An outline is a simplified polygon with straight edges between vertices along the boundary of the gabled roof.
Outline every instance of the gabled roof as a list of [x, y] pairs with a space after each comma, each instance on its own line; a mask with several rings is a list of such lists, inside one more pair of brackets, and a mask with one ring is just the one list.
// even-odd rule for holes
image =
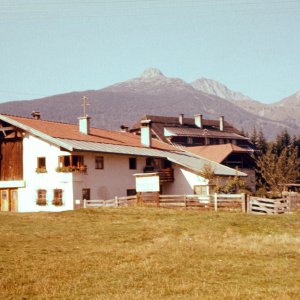
[[[200, 134], [205, 129], [216, 134], [221, 132], [219, 128], [219, 120], [202, 119], [203, 129], [199, 128], [195, 125], [195, 118], [190, 118], [184, 117], [183, 126], [179, 122], [179, 118], [177, 117], [160, 116], [152, 115], [144, 115], [140, 121], [133, 125], [131, 131], [135, 131], [139, 130], [140, 126], [140, 122], [143, 120], [152, 120], [151, 124], [153, 133], [161, 140], [167, 142], [167, 140], [164, 134], [164, 128], [166, 127], [186, 129], [186, 131], [193, 129], [195, 133], [197, 130]], [[229, 122], [224, 121], [224, 129], [223, 133], [227, 133], [227, 138], [236, 139], [238, 135], [239, 139], [242, 139], [246, 140], [248, 139], [240, 134], [242, 133], [228, 123]]]
[[245, 138], [246, 137], [237, 134], [223, 131], [219, 131], [207, 129], [194, 128], [180, 127], [165, 127], [166, 130], [172, 134], [172, 136], [179, 136], [200, 137], [206, 137], [217, 138], [240, 139], [244, 140]]
[[[130, 133], [113, 131], [96, 128], [91, 128], [89, 136], [78, 131], [80, 126], [72, 124], [58, 122], [43, 120], [37, 120], [35, 119], [22, 117], [5, 115], [1, 115], [1, 119], [26, 131], [30, 131], [37, 135], [41, 134], [44, 136], [39, 136], [44, 138], [49, 137], [59, 139], [63, 142], [63, 139], [67, 139], [80, 141], [100, 143], [107, 144], [129, 146], [140, 147], [144, 147], [140, 141], [140, 137], [134, 135]], [[157, 149], [173, 151], [175, 148], [170, 145], [164, 143], [153, 139], [152, 144], [153, 148]]]
[[228, 143], [228, 144], [213, 145], [201, 146], [197, 146], [185, 148], [186, 151], [191, 152], [201, 157], [204, 157], [210, 160], [214, 161], [218, 163], [222, 163], [231, 153], [253, 153], [253, 149], [248, 149], [242, 148], [236, 145]]
[[[79, 132], [79, 126], [77, 125], [43, 120], [39, 120], [21, 117], [4, 115], [0, 115], [0, 120], [17, 127], [51, 143], [70, 151], [82, 151], [108, 153], [143, 156], [148, 156], [166, 158], [171, 161], [199, 173], [203, 170], [204, 165], [211, 165], [217, 175], [235, 176], [236, 171], [230, 168], [197, 156], [191, 153], [185, 152], [165, 143], [153, 139], [151, 148], [143, 146], [140, 141], [140, 137], [130, 133], [105, 130], [103, 129], [91, 128], [91, 134], [87, 135]], [[238, 172], [238, 176], [248, 176], [244, 173]]]

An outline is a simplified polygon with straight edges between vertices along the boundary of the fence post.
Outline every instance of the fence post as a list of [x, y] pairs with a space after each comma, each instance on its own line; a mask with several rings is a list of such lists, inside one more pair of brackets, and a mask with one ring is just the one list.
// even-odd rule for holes
[[184, 196], [184, 203], [186, 209], [187, 207], [187, 199], [185, 194]]
[[247, 198], [245, 193], [243, 193], [241, 194], [242, 208], [242, 212], [244, 212], [245, 214], [246, 210], [246, 198]]
[[247, 203], [247, 212], [250, 213], [251, 213], [252, 209], [251, 196], [248, 196]]
[[86, 208], [87, 208], [87, 204], [86, 201], [88, 200], [84, 199], [83, 200], [83, 207]]
[[159, 207], [160, 205], [160, 194], [161, 193], [157, 192], [156, 197], [156, 206]]
[[285, 198], [287, 206], [288, 213], [292, 212], [291, 211], [291, 201], [290, 196], [286, 196]]
[[214, 193], [214, 210], [217, 211], [217, 197], [218, 199], [217, 193]]
[[117, 196], [115, 198], [115, 206], [118, 207], [119, 205], [119, 200]]

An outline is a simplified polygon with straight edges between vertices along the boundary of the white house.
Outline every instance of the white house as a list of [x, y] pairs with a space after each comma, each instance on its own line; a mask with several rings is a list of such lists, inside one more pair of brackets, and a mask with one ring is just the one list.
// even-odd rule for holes
[[[216, 174], [220, 176], [233, 176], [237, 174], [235, 170], [192, 154], [177, 149], [170, 145], [151, 139], [150, 130], [151, 122], [142, 123], [141, 137], [127, 132], [117, 132], [94, 128], [90, 128], [90, 117], [79, 118], [79, 126], [70, 124], [41, 120], [39, 114], [35, 114], [33, 118], [28, 118], [5, 115], [0, 115], [0, 211], [32, 212], [37, 211], [59, 211], [75, 209], [81, 207], [83, 199], [108, 199], [118, 196], [131, 195], [135, 193], [135, 180], [133, 173], [154, 172], [159, 172], [161, 193], [166, 194], [191, 194], [195, 192], [208, 193], [208, 181], [199, 175], [205, 165], [210, 165]], [[239, 177], [247, 175], [238, 171]]]

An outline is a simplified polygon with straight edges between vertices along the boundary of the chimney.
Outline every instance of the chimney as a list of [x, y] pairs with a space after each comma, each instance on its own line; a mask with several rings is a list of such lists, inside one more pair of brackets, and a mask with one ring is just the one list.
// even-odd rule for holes
[[141, 144], [145, 146], [150, 148], [152, 143], [151, 138], [151, 120], [142, 120], [141, 123]]
[[184, 121], [184, 114], [179, 114], [179, 124], [182, 125], [183, 125]]
[[220, 116], [219, 120], [220, 124], [220, 131], [224, 131], [224, 116]]
[[40, 120], [41, 116], [41, 113], [37, 111], [32, 111], [31, 115], [34, 119], [39, 120]]
[[83, 102], [81, 105], [82, 107], [83, 105], [83, 117], [79, 117], [79, 131], [84, 134], [88, 135], [90, 132], [90, 119], [91, 119], [87, 114], [86, 109], [87, 111], [87, 106], [89, 106], [88, 99], [89, 98], [85, 96], [82, 98]]
[[121, 132], [129, 132], [129, 126], [127, 125], [121, 125], [120, 128], [121, 128]]
[[197, 114], [196, 116], [195, 114], [195, 124], [197, 127], [202, 129], [203, 127], [203, 116], [201, 114]]
[[87, 116], [83, 117], [79, 117], [78, 120], [79, 118], [79, 131], [84, 134], [88, 135], [90, 132], [90, 121], [91, 117]]

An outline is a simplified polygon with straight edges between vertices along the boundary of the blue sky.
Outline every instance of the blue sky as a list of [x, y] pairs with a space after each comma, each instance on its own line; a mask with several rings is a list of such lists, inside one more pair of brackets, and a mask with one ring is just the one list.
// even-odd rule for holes
[[0, 0], [0, 102], [23, 99], [32, 99], [67, 92], [102, 88], [115, 83], [139, 76], [146, 68], [153, 67], [159, 68], [167, 77], [180, 77], [188, 83], [202, 76], [220, 81], [233, 90], [240, 91], [253, 98], [268, 103], [275, 102], [300, 90], [300, 1], [256, 0], [171, 0], [6, 0]]

